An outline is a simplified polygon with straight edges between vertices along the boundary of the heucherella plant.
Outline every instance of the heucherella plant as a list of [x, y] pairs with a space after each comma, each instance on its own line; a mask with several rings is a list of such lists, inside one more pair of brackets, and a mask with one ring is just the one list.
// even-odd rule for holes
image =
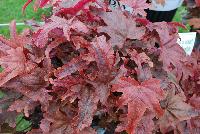
[[[178, 35], [177, 30], [177, 26], [183, 26], [181, 24], [172, 22], [168, 23], [164, 22], [152, 23], [145, 19], [146, 14], [144, 10], [150, 6], [145, 0], [120, 0], [119, 2], [132, 8], [132, 12], [128, 12], [122, 8], [110, 8], [108, 0], [35, 0], [34, 9], [53, 6], [52, 16], [44, 19], [44, 25], [34, 25], [32, 30], [26, 30], [20, 34], [16, 34], [16, 26], [14, 21], [10, 23], [11, 36], [10, 40], [0, 36], [0, 64], [3, 70], [0, 74], [0, 81], [1, 91], [6, 95], [0, 99], [0, 124], [9, 123], [11, 127], [15, 127], [15, 122], [11, 119], [15, 119], [17, 113], [23, 113], [28, 119], [34, 112], [35, 108], [41, 108], [39, 114], [42, 116], [38, 123], [38, 127], [33, 127], [28, 133], [43, 134], [91, 134], [103, 132], [108, 133], [148, 134], [173, 132], [176, 133], [200, 133], [199, 123], [200, 97], [200, 57], [199, 52], [193, 52], [191, 56], [187, 56], [183, 49], [177, 43]], [[24, 10], [32, 0], [28, 0], [22, 9]], [[10, 120], [7, 120], [9, 115]]]

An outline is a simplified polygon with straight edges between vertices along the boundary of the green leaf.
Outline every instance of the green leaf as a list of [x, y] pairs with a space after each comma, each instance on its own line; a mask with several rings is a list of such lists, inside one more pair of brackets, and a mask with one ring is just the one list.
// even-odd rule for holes
[[2, 69], [4, 68], [0, 67], [0, 73], [4, 70]]
[[16, 121], [16, 131], [19, 132], [26, 132], [32, 129], [31, 128], [32, 123], [31, 122], [26, 120], [25, 118], [24, 120], [24, 116], [25, 115], [21, 114], [17, 116]]
[[3, 98], [5, 94], [0, 90], [0, 99], [2, 99]]

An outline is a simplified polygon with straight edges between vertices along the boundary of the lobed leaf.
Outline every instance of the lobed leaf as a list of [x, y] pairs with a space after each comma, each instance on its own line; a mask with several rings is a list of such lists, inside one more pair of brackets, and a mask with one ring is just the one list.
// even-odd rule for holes
[[49, 19], [52, 20], [48, 23], [47, 23], [41, 27], [39, 29], [35, 35], [35, 39], [34, 40], [37, 47], [43, 48], [46, 44], [48, 41], [48, 36], [51, 31], [55, 29], [62, 29], [63, 31], [63, 36], [65, 36], [67, 40], [70, 40], [70, 30], [72, 29], [80, 32], [84, 32], [87, 33], [88, 31], [87, 25], [86, 27], [85, 24], [78, 20], [74, 20], [73, 18], [69, 20], [64, 19], [57, 16], [54, 16]]
[[158, 116], [162, 116], [163, 112], [162, 108], [160, 106], [159, 102], [164, 96], [163, 92], [159, 85], [160, 85], [160, 81], [156, 79], [152, 79], [142, 82], [141, 84], [135, 80], [131, 78], [128, 78], [122, 77], [117, 83], [113, 85], [113, 90], [115, 91], [122, 92], [123, 94], [118, 103], [119, 103], [120, 106], [128, 104], [128, 122], [126, 128], [127, 132], [130, 133], [134, 133], [137, 126], [137, 125], [141, 119], [147, 109], [151, 110], [156, 112]]
[[[111, 37], [110, 41], [113, 46], [117, 46], [122, 47], [127, 38], [130, 39], [141, 39], [142, 37], [145, 33], [145, 28], [143, 27], [137, 27], [135, 22], [130, 16], [128, 17], [125, 16], [122, 11], [116, 10], [115, 10], [111, 12], [106, 12], [99, 15], [104, 21], [105, 22], [107, 26], [101, 27], [98, 28], [98, 32], [102, 32], [106, 33]], [[118, 21], [119, 20], [122, 22], [118, 23]]]

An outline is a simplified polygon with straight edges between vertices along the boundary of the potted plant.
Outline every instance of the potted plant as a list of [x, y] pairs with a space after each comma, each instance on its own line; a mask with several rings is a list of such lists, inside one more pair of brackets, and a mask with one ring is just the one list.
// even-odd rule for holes
[[[0, 64], [3, 69], [0, 75], [0, 83], [1, 89], [6, 95], [0, 99], [0, 124], [8, 123], [12, 127], [16, 126], [15, 122], [16, 112], [23, 113], [28, 120], [33, 116], [40, 116], [37, 126], [32, 128], [28, 133], [74, 134], [113, 133], [126, 133], [131, 134], [152, 133], [183, 132], [199, 133], [199, 128], [198, 124], [199, 118], [200, 100], [199, 96], [200, 76], [199, 52], [194, 52], [191, 56], [187, 56], [183, 49], [176, 42], [178, 37], [177, 30], [177, 26], [182, 26], [181, 24], [172, 22], [171, 23], [163, 22], [152, 23], [145, 19], [145, 14], [144, 10], [149, 6], [146, 0], [121, 0], [120, 2], [133, 8], [133, 12], [127, 12], [120, 8], [110, 8], [107, 0], [77, 0], [71, 1], [63, 0], [59, 1], [39, 0], [35, 0], [35, 8], [42, 7], [49, 5], [53, 6], [53, 13], [51, 17], [45, 19], [45, 24], [41, 25], [34, 25], [34, 30], [26, 30], [19, 35], [16, 32], [16, 26], [14, 21], [10, 24], [11, 34], [10, 40], [0, 36]], [[33, 0], [29, 0], [24, 7], [24, 8]], [[35, 114], [35, 109], [41, 109]]]

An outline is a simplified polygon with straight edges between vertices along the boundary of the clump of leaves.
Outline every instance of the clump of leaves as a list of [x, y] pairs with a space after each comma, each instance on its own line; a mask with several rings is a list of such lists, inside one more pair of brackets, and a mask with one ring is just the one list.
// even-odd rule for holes
[[[120, 8], [110, 8], [107, 0], [76, 0], [72, 1], [66, 0], [53, 1], [43, 0], [36, 0], [35, 4], [37, 8], [49, 4], [53, 6], [53, 14], [50, 18], [46, 19], [45, 24], [41, 26], [34, 25], [34, 31], [26, 30], [19, 36], [16, 32], [15, 22], [13, 21], [10, 26], [11, 32], [11, 39], [6, 39], [0, 36], [0, 64], [4, 71], [0, 75], [0, 85], [3, 91], [7, 92], [9, 95], [0, 100], [0, 112], [1, 124], [8, 123], [14, 127], [13, 120], [7, 120], [6, 118], [10, 112], [23, 112], [27, 118], [31, 115], [36, 107], [41, 107], [42, 117], [39, 128], [33, 128], [29, 133], [72, 134], [91, 134], [99, 132], [101, 130], [112, 133], [123, 132], [132, 133], [155, 133], [157, 132], [166, 133], [170, 131], [185, 133], [200, 133], [199, 120], [199, 113], [200, 107], [196, 102], [200, 100], [200, 92], [198, 91], [200, 84], [200, 75], [199, 52], [194, 52], [191, 56], [187, 56], [183, 49], [176, 43], [178, 36], [177, 31], [177, 26], [183, 26], [177, 23], [168, 23], [164, 22], [152, 23], [145, 19], [145, 14], [144, 9], [149, 7], [145, 0], [121, 0], [121, 2], [136, 10], [129, 12], [125, 11]], [[28, 1], [24, 8], [32, 1]]]

